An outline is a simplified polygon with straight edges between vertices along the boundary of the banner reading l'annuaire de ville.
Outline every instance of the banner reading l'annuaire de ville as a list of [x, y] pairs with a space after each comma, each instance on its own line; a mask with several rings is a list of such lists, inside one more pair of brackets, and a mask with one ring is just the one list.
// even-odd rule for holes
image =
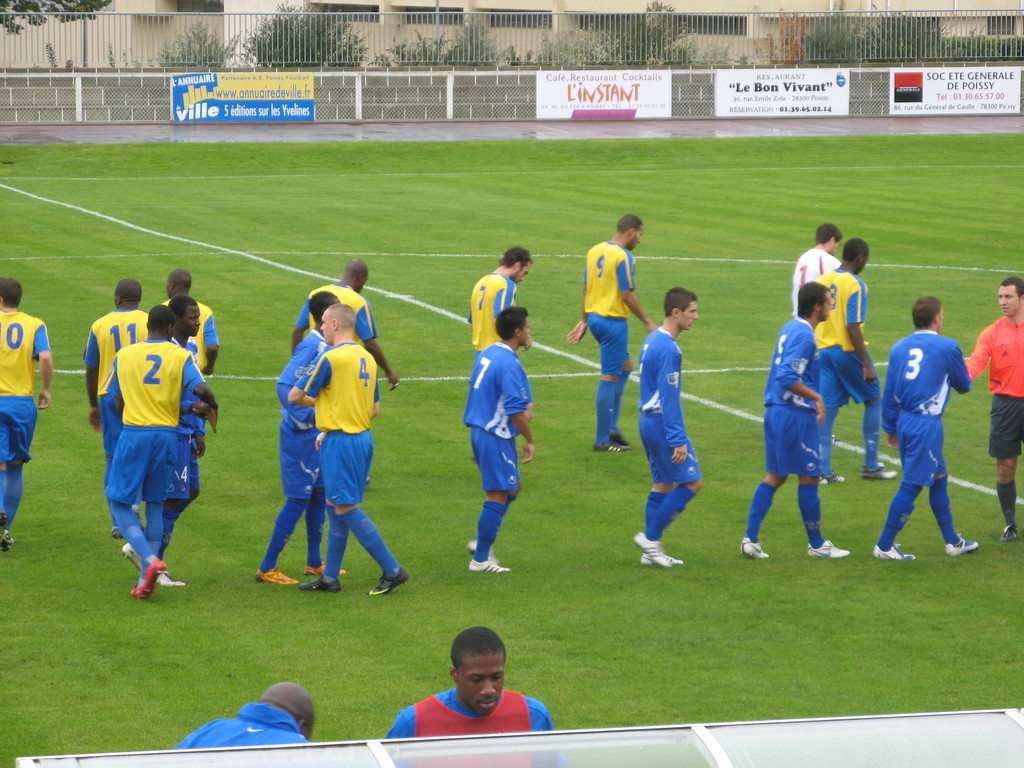
[[314, 77], [312, 73], [198, 73], [171, 76], [171, 98], [174, 122], [248, 122], [313, 121], [315, 116], [314, 97]]

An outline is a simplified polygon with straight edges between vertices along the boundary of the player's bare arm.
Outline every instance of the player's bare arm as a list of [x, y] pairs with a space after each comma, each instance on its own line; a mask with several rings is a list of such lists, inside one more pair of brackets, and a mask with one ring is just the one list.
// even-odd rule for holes
[[658, 327], [649, 318], [640, 304], [633, 290], [619, 291], [623, 301], [629, 309], [644, 325], [648, 333], [652, 332]]

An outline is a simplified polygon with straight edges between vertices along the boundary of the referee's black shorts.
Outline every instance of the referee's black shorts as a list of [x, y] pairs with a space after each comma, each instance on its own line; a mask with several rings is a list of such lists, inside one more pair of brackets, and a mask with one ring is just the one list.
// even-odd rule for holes
[[1024, 398], [996, 394], [992, 397], [990, 431], [990, 456], [997, 459], [1013, 458], [1021, 456], [1024, 439]]

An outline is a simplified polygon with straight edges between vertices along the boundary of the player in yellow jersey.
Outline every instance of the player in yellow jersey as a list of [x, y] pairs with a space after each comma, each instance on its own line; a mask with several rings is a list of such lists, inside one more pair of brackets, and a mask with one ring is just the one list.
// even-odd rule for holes
[[504, 309], [515, 305], [517, 286], [528, 274], [532, 265], [532, 257], [529, 251], [520, 247], [512, 247], [504, 253], [498, 267], [491, 273], [481, 278], [474, 287], [470, 299], [470, 310], [468, 320], [472, 327], [472, 342], [478, 353], [500, 340], [495, 327], [495, 318]]
[[[29, 452], [39, 411], [48, 408], [51, 402], [51, 385], [53, 366], [46, 327], [43, 321], [19, 311], [23, 291], [21, 284], [13, 278], [0, 278], [0, 495], [0, 551], [8, 551], [13, 543], [9, 530], [16, 516], [23, 494], [23, 464], [32, 458]], [[33, 398], [35, 371], [34, 360], [38, 360], [42, 385], [36, 402]]]
[[616, 234], [612, 239], [595, 245], [587, 254], [582, 297], [582, 318], [566, 338], [571, 344], [579, 343], [589, 328], [600, 345], [601, 371], [596, 401], [597, 423], [593, 450], [613, 452], [631, 449], [620, 433], [619, 420], [623, 395], [632, 367], [628, 346], [628, 317], [631, 311], [644, 325], [648, 334], [658, 327], [647, 316], [635, 295], [634, 258], [631, 252], [640, 243], [644, 230], [643, 222], [636, 215], [625, 215], [618, 221]]
[[826, 417], [821, 429], [821, 484], [841, 483], [846, 479], [834, 472], [832, 465], [832, 435], [839, 408], [852, 400], [865, 406], [862, 425], [865, 459], [861, 471], [861, 478], [882, 480], [895, 478], [897, 473], [881, 465], [878, 460], [878, 453], [882, 414], [881, 391], [875, 366], [869, 353], [863, 331], [868, 309], [868, 290], [860, 275], [869, 260], [869, 246], [862, 238], [853, 238], [845, 243], [840, 269], [827, 272], [817, 280], [829, 290], [831, 311], [827, 319], [817, 325], [815, 330], [821, 367], [821, 394], [826, 407]]
[[[138, 309], [142, 294], [141, 284], [134, 279], [122, 279], [115, 288], [114, 295], [115, 310], [104, 315], [92, 324], [83, 356], [86, 371], [85, 380], [89, 407], [88, 420], [93, 430], [102, 433], [105, 458], [104, 483], [107, 479], [114, 450], [123, 426], [119, 415], [115, 410], [113, 397], [108, 395], [98, 398], [99, 379], [105, 378], [111, 367], [115, 354], [123, 347], [147, 339], [147, 312]], [[118, 539], [122, 538], [111, 511], [112, 537]]]
[[[200, 330], [195, 339], [198, 350], [197, 357], [201, 373], [205, 375], [213, 374], [216, 361], [219, 354], [219, 338], [212, 309], [201, 302], [197, 302], [200, 310]], [[192, 275], [185, 269], [175, 269], [169, 274], [166, 286], [168, 300], [177, 295], [190, 295], [192, 282]]]
[[382, 595], [405, 583], [409, 577], [388, 548], [373, 522], [360, 508], [373, 455], [373, 444], [370, 421], [379, 411], [379, 388], [377, 382], [377, 366], [372, 356], [354, 340], [356, 316], [351, 307], [337, 303], [327, 308], [322, 316], [322, 333], [330, 348], [317, 359], [310, 372], [301, 378], [289, 392], [288, 399], [293, 405], [314, 406], [316, 427], [326, 434], [321, 444], [321, 464], [330, 521], [324, 571], [316, 580], [298, 585], [303, 591], [340, 592], [339, 576], [350, 530], [383, 571], [379, 582], [369, 595]]

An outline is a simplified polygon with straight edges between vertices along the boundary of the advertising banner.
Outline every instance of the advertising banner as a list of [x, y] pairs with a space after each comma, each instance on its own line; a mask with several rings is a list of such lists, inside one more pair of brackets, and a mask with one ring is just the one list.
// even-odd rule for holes
[[715, 76], [715, 114], [719, 117], [762, 117], [847, 116], [849, 112], [849, 69], [755, 70], [717, 70]]
[[1021, 67], [970, 67], [966, 68], [919, 68], [890, 70], [890, 115], [982, 114], [1020, 113], [1020, 85]]
[[540, 70], [536, 78], [537, 119], [622, 119], [671, 117], [671, 73], [667, 70], [636, 70], [546, 71]]
[[175, 122], [247, 122], [314, 121], [314, 77], [312, 73], [202, 73], [171, 76], [172, 110]]

